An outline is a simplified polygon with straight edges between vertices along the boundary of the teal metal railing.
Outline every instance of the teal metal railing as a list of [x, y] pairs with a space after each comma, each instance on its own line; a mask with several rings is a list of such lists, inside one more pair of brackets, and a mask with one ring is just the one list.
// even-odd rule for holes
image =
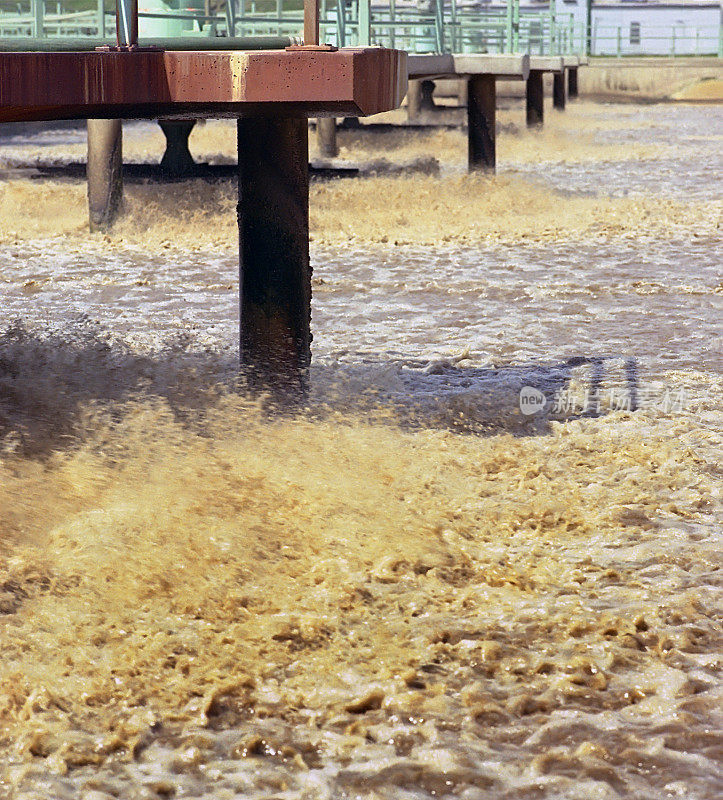
[[[489, 8], [471, 5], [463, 0], [388, 0], [384, 3], [370, 0], [320, 0], [320, 26], [322, 40], [341, 46], [382, 45], [417, 53], [473, 52], [490, 53], [515, 52], [553, 53], [579, 51], [584, 45], [584, 31], [573, 29], [567, 19], [561, 20], [544, 11], [532, 12], [520, 9], [519, 0], [509, 0], [505, 5]], [[204, 0], [172, 0], [174, 7], [159, 0], [139, 0], [139, 35], [141, 39], [198, 36], [220, 37], [299, 36], [303, 29], [303, 10], [297, 0], [222, 0], [216, 7]], [[0, 7], [0, 38], [73, 38], [104, 39], [115, 32], [115, 13], [107, 13], [102, 0], [82, 11], [63, 11], [62, 0], [19, 0], [10, 12]]]
[[[376, 45], [399, 48], [414, 53], [489, 53], [524, 52], [534, 55], [582, 54], [588, 51], [592, 54], [619, 56], [638, 54], [679, 55], [723, 55], [723, 28], [687, 28], [640, 25], [636, 32], [637, 43], [631, 41], [631, 32], [620, 27], [594, 23], [588, 37], [585, 22], [576, 22], [572, 14], [556, 13], [554, 2], [542, 10], [521, 7], [520, 0], [509, 0], [496, 6], [482, 5], [472, 0], [320, 0], [320, 33], [322, 41], [342, 46]], [[303, 9], [298, 0], [139, 0], [139, 36], [143, 40], [196, 37], [297, 37], [303, 34]], [[0, 0], [0, 38], [72, 38], [105, 39], [115, 33], [115, 7], [106, 9], [103, 0], [88, 0], [88, 7], [80, 11], [77, 0], [72, 7], [64, 5], [64, 0]]]
[[[582, 52], [586, 46], [584, 24], [575, 24], [571, 14], [552, 16], [548, 11], [533, 11], [520, 8], [519, 0], [512, 0], [495, 7], [482, 7], [458, 0], [421, 0], [415, 3], [408, 0], [391, 0], [381, 3], [376, 0], [331, 0], [331, 3], [321, 2], [321, 36], [324, 41], [340, 46], [357, 46], [374, 45], [400, 48], [415, 53], [475, 52], [480, 53], [528, 52], [542, 54]], [[270, 15], [261, 10], [252, 10], [246, 5], [237, 11], [237, 22], [248, 35], [287, 33], [301, 24], [301, 11]]]

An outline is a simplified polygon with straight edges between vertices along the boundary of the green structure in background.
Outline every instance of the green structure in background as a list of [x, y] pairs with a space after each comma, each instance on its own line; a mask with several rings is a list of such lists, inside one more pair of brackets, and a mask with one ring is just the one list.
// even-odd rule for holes
[[[586, 0], [584, 14], [576, 18], [573, 14], [557, 11], [554, 0], [544, 9], [521, 7], [520, 0], [508, 0], [505, 4], [484, 6], [460, 0], [321, 0], [321, 36], [324, 41], [341, 46], [378, 45], [403, 49], [413, 53], [526, 53], [536, 55], [592, 54], [597, 40], [609, 34], [595, 28], [592, 0]], [[142, 40], [181, 38], [300, 37], [303, 29], [303, 0], [139, 0], [139, 35]], [[115, 5], [99, 0], [0, 0], [0, 39], [45, 38], [103, 40], [115, 33]], [[680, 34], [673, 29], [660, 35], [655, 54], [676, 55], [680, 50]], [[704, 41], [716, 41], [719, 56], [722, 42], [720, 23], [712, 39], [710, 30], [705, 31]], [[620, 45], [624, 33], [618, 28], [619, 47], [612, 54], [625, 55]], [[699, 40], [702, 32], [696, 29], [689, 34]], [[712, 55], [717, 53], [699, 52], [695, 54]]]
[[[437, 0], [415, 3], [390, 1], [385, 5], [363, 0], [321, 0], [321, 32], [323, 40], [341, 46], [383, 45], [420, 53], [472, 52], [481, 53], [525, 52], [547, 54], [583, 52], [585, 33], [582, 25], [575, 29], [567, 19], [556, 19], [554, 11], [520, 12], [519, 0], [508, 0], [507, 5], [482, 9], [460, 4], [455, 0], [443, 4]], [[172, 0], [171, 4], [160, 0], [139, 0], [139, 36], [143, 40], [195, 37], [234, 37], [299, 36], [303, 28], [303, 9], [301, 0]], [[4, 0], [0, 5], [0, 39], [75, 39], [104, 40], [115, 31], [115, 7], [103, 7], [103, 0], [94, 5], [78, 0]]]

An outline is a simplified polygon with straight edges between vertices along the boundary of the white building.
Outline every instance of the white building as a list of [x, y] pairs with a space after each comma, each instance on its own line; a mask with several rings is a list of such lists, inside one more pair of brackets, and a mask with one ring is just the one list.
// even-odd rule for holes
[[[719, 54], [721, 22], [721, 3], [714, 0], [689, 0], [682, 2], [673, 0], [592, 0], [591, 13], [591, 54], [596, 55], [706, 55]], [[587, 0], [556, 0], [556, 8], [559, 15], [573, 14], [577, 25], [583, 26], [587, 18]]]

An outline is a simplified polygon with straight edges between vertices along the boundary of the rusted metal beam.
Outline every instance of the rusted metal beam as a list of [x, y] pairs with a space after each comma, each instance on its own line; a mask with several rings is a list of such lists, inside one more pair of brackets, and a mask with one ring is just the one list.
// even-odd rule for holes
[[338, 116], [361, 116], [397, 108], [406, 90], [406, 53], [380, 48], [360, 48], [335, 51], [300, 51], [210, 52], [146, 51], [66, 53], [0, 53], [0, 121], [105, 118], [213, 117], [268, 112], [288, 116], [314, 116], [334, 113]]
[[544, 105], [543, 72], [539, 70], [530, 70], [528, 78], [526, 82], [526, 122], [528, 127], [538, 127], [543, 125], [544, 117]]
[[475, 75], [469, 77], [467, 114], [468, 124], [468, 167], [470, 171], [481, 170], [494, 172], [496, 165], [495, 127], [496, 121], [496, 84], [494, 75]]
[[270, 388], [274, 393], [284, 395], [301, 393], [305, 389], [310, 361], [311, 268], [309, 262], [309, 214], [308, 127], [305, 119], [263, 116], [238, 119], [238, 159], [239, 189], [238, 216], [240, 251], [240, 312], [241, 362], [253, 384]]

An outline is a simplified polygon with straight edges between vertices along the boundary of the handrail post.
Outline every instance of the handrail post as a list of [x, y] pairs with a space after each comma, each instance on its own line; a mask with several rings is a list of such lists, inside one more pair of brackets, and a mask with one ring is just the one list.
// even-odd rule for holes
[[506, 27], [505, 48], [505, 52], [512, 52], [513, 21], [513, 0], [506, 0]]
[[345, 7], [344, 0], [337, 0], [336, 8], [337, 22], [337, 45], [340, 47], [346, 47], [346, 28]]
[[235, 37], [236, 17], [235, 0], [227, 0], [225, 8], [227, 27], [227, 36]]
[[598, 38], [598, 20], [595, 20], [594, 24], [592, 28], [592, 32], [590, 40], [590, 45], [588, 55], [592, 56], [596, 53]]
[[[395, 49], [396, 43], [396, 33], [395, 29], [396, 19], [396, 0], [390, 0], [389, 8], [390, 10], [390, 22], [391, 22], [389, 31], [390, 33], [390, 47]], [[340, 0], [342, 2], [344, 1]]]
[[138, 41], [138, 0], [116, 0], [116, 26], [117, 42], [119, 47], [133, 47], [137, 45]]
[[358, 46], [370, 46], [371, 42], [371, 13], [370, 0], [359, 0], [358, 9]]
[[[595, 35], [593, 31], [592, 0], [586, 0], [586, 11], [585, 34], [585, 54], [589, 56], [593, 54], [594, 49]], [[597, 26], [597, 19], [595, 22], [595, 26]]]
[[512, 52], [518, 52], [519, 48], [520, 28], [520, 0], [513, 0], [512, 40]]
[[568, 48], [571, 52], [575, 52], [575, 48], [574, 41], [575, 38], [574, 33], [574, 18], [573, 14], [570, 14], [568, 24]]
[[319, 0], [304, 0], [304, 45], [319, 45]]
[[105, 9], [104, 0], [97, 0], [97, 15], [98, 37], [101, 39], [105, 39]]
[[44, 36], [44, 15], [45, 7], [44, 9], [45, 0], [33, 0], [32, 4], [33, 8], [33, 37], [40, 38]]
[[435, 19], [436, 41], [437, 53], [444, 53], [444, 25], [443, 10], [444, 0], [435, 0]]
[[457, 11], [456, 0], [451, 0], [450, 18], [451, 32], [451, 43], [450, 52], [454, 53], [459, 51], [461, 49], [458, 44], [459, 38], [457, 26]]

